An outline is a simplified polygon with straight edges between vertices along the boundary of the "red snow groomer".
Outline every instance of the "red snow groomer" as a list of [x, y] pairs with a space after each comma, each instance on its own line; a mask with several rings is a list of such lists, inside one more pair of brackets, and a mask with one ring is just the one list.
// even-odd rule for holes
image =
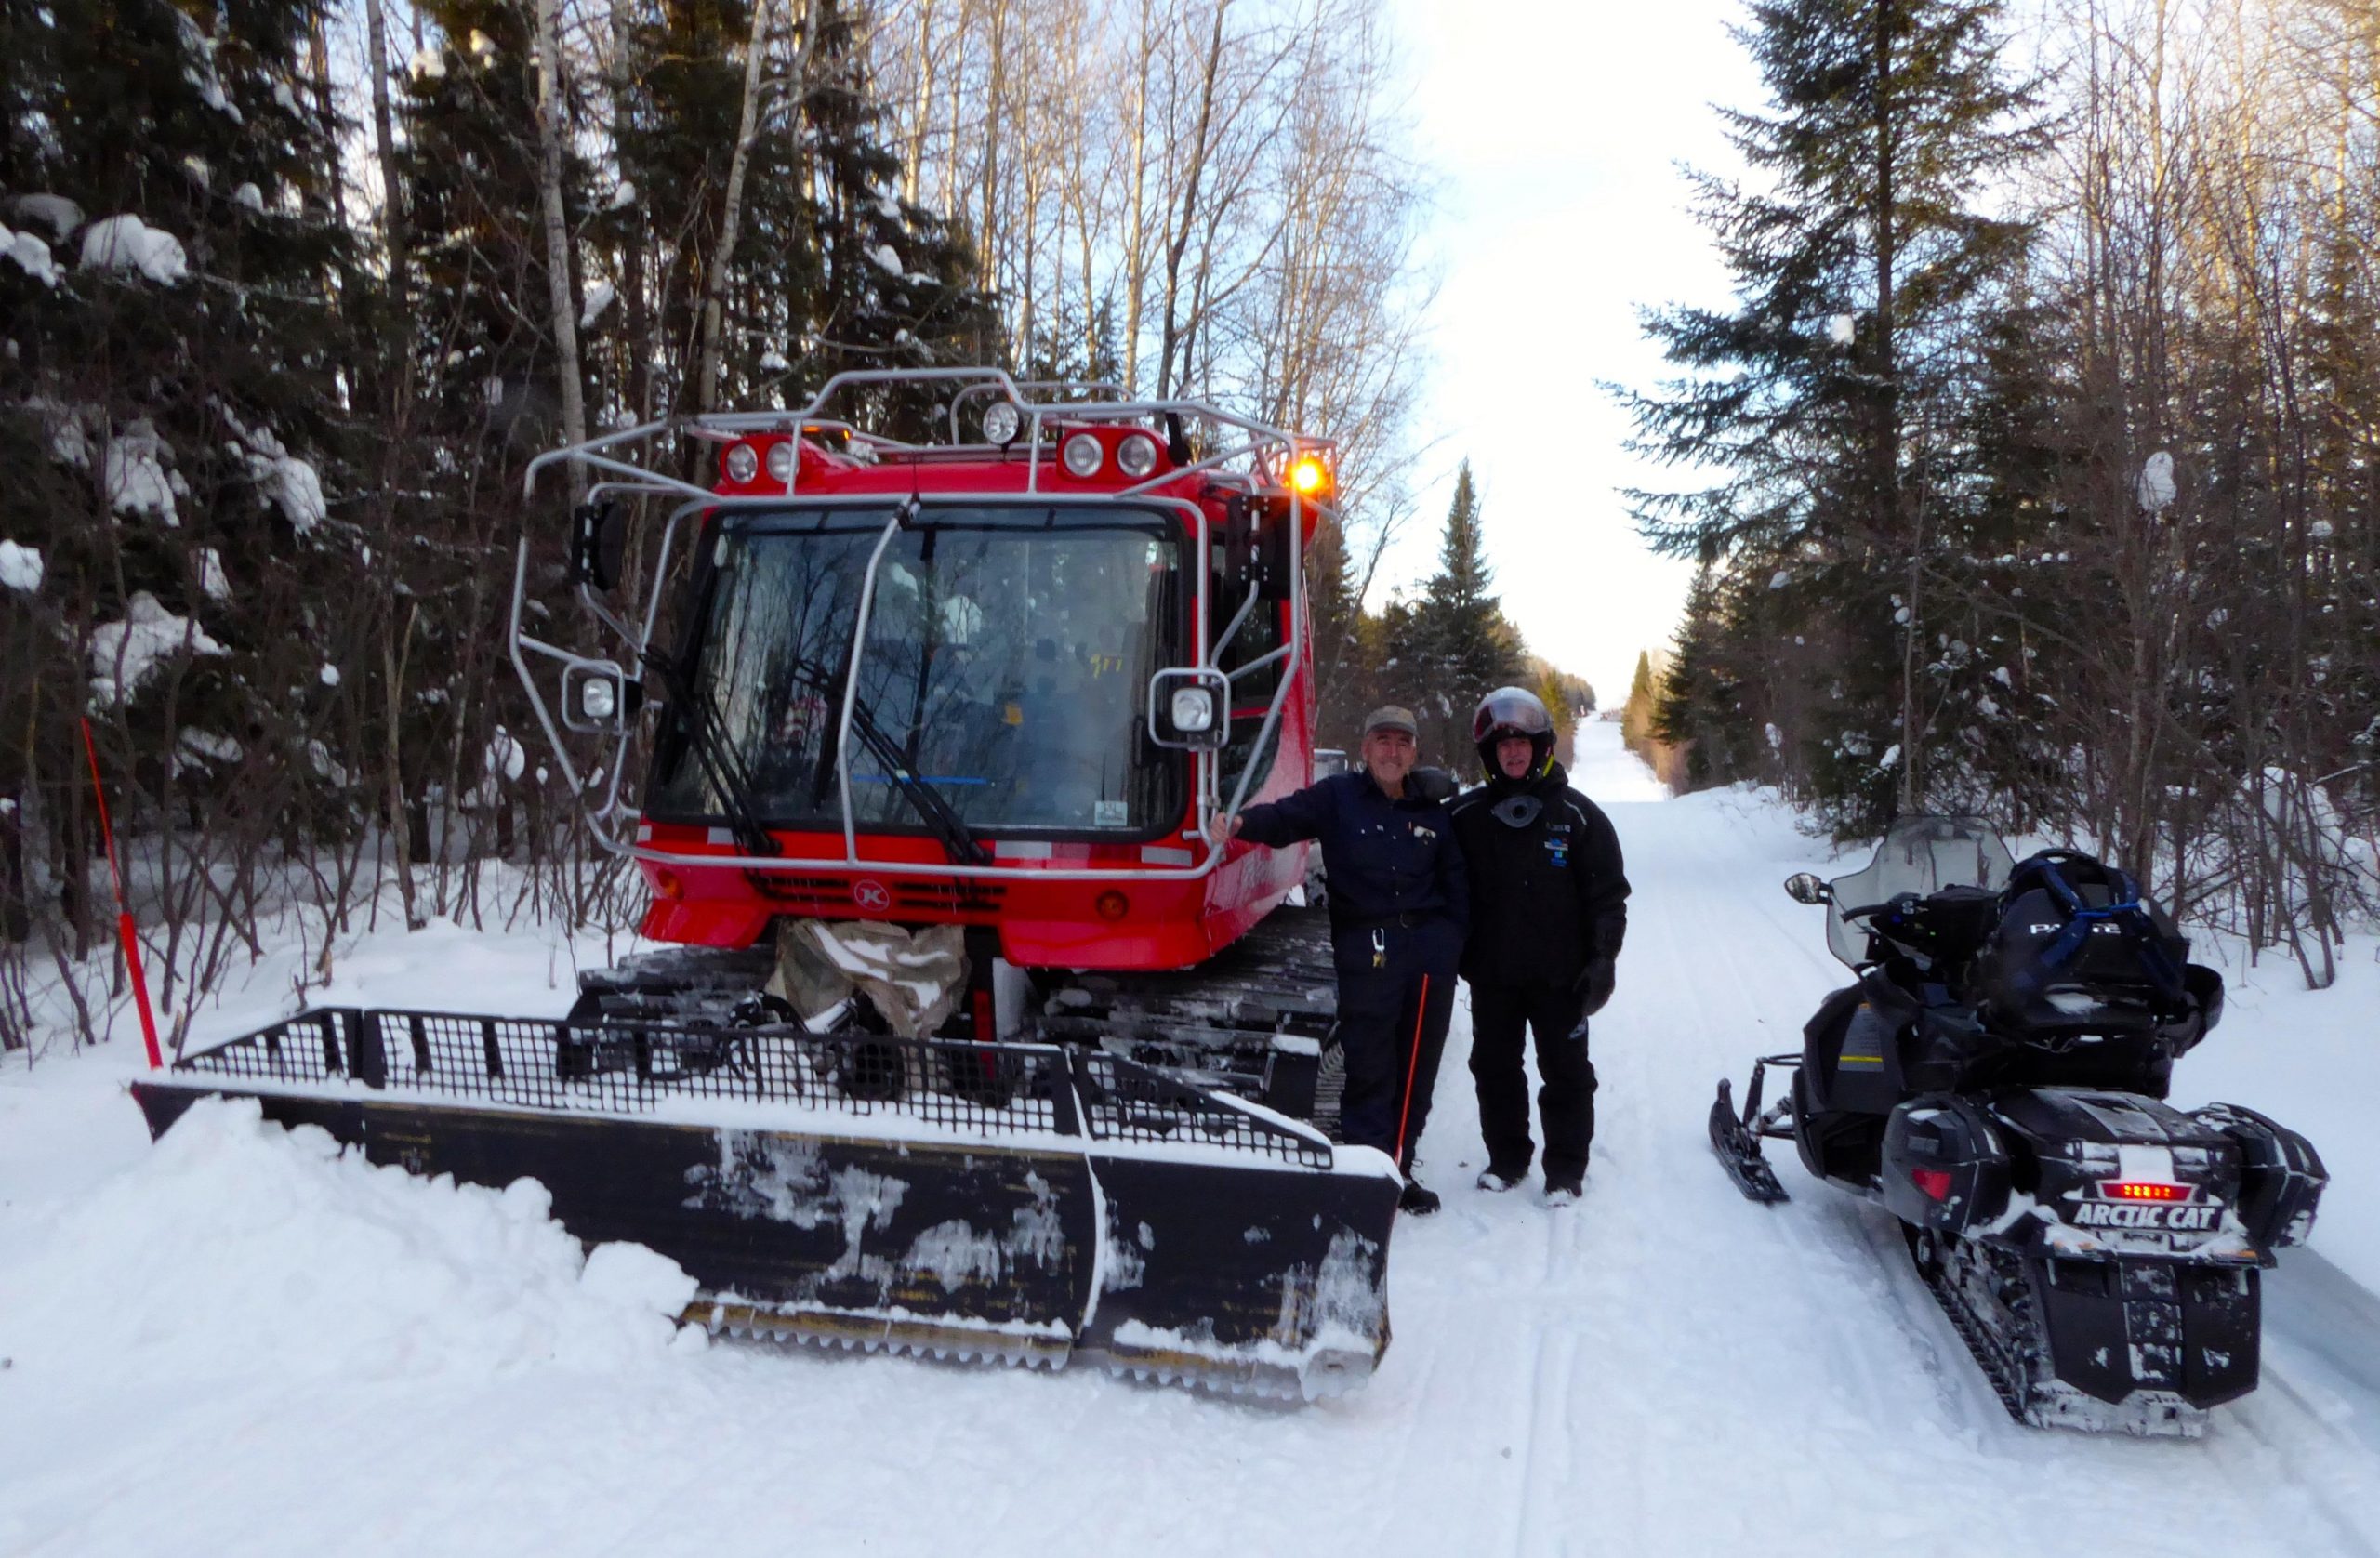
[[[319, 1125], [378, 1160], [495, 1186], [534, 1176], [582, 1239], [634, 1239], [677, 1260], [703, 1288], [688, 1317], [731, 1332], [1058, 1365], [1075, 1360], [1224, 1388], [1310, 1396], [1362, 1381], [1387, 1345], [1384, 1262], [1400, 1181], [1384, 1155], [1331, 1142], [1333, 979], [1320, 915], [1282, 906], [1305, 877], [1302, 851], [1210, 850], [1206, 823], [1309, 782], [1315, 699], [1302, 554], [1331, 495], [1329, 446], [1192, 402], [1131, 402], [1108, 388], [1021, 384], [992, 369], [845, 373], [800, 411], [711, 416], [649, 425], [541, 456], [528, 474], [571, 463], [594, 483], [572, 522], [569, 572], [588, 621], [575, 649], [535, 636], [531, 546], [521, 545], [511, 614], [514, 665], [596, 838], [636, 860], [654, 891], [643, 931], [670, 948], [582, 978], [579, 1003], [565, 1020], [320, 1009], [194, 1054], [136, 1089], [155, 1130], [205, 1094], [257, 1096], [271, 1119]], [[929, 405], [948, 443], [869, 432], [865, 415]], [[716, 483], [684, 481], [689, 442]]]

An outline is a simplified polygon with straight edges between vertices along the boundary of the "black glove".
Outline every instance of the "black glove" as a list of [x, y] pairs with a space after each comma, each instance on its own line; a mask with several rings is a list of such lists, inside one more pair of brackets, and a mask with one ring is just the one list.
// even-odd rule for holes
[[1616, 960], [1608, 957], [1598, 957], [1589, 960], [1573, 985], [1581, 1001], [1580, 1021], [1597, 1014], [1606, 1004], [1614, 993], [1616, 980]]

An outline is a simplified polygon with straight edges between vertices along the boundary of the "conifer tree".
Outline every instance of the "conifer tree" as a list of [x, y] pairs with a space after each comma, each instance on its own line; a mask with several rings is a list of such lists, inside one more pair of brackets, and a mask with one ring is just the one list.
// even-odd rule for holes
[[[1649, 316], [1647, 325], [1686, 375], [1653, 394], [1630, 397], [1638, 449], [1666, 462], [1721, 469], [1722, 479], [1697, 491], [1632, 494], [1643, 532], [1661, 550], [1718, 565], [1734, 576], [1733, 633], [1778, 631], [1784, 604], [1757, 601], [1759, 584], [1805, 577], [1811, 587], [1791, 603], [1797, 620], [1823, 612], [1848, 651], [1836, 697], [1784, 700], [1822, 710], [1821, 727], [1792, 735], [1834, 756], [1831, 800], [1856, 831], [1921, 791], [1926, 633], [1922, 557], [1958, 516], [1966, 455], [1950, 435], [1975, 376], [1979, 333], [2027, 243], [2028, 228], [1982, 210], [1982, 187], [2038, 142], [2026, 88], [2009, 83], [1998, 59], [2000, 0], [1764, 0], [1740, 35], [1763, 73], [1772, 112], [1728, 113], [1732, 140], [1774, 192], [1699, 178], [1703, 214], [1737, 281], [1738, 306], [1728, 312], [1680, 308]], [[1672, 706], [1677, 717], [1731, 715], [1691, 698]]]
[[[340, 384], [351, 337], [337, 278], [351, 272], [352, 250], [329, 195], [335, 131], [297, 65], [322, 16], [312, 0], [249, 0], [192, 12], [152, 0], [0, 0], [7, 124], [0, 129], [0, 353], [1, 531], [18, 560], [0, 599], [8, 676], [0, 680], [0, 723], [8, 733], [1, 810], [46, 828], [78, 942], [89, 930], [82, 890], [88, 777], [75, 724], [88, 713], [116, 787], [120, 827], [186, 822], [203, 797], [238, 805], [248, 833], [211, 842], [229, 852], [259, 846], [284, 818], [298, 831], [339, 823], [336, 758], [308, 763], [338, 716], [338, 694], [316, 672], [346, 658], [348, 623], [312, 606], [319, 594], [352, 588], [358, 551], [334, 508], [346, 482], [350, 424]], [[191, 837], [160, 855], [161, 896], [205, 894], [207, 841]]]
[[1469, 753], [1469, 720], [1478, 699], [1496, 686], [1529, 681], [1521, 639], [1503, 615], [1485, 551], [1479, 502], [1469, 462], [1460, 468], [1442, 537], [1439, 564], [1414, 615], [1411, 652], [1425, 741], [1450, 762]]

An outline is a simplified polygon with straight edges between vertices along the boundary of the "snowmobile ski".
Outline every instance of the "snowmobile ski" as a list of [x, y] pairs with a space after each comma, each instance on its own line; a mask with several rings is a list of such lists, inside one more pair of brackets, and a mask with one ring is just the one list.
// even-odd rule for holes
[[1716, 1097], [1708, 1120], [1712, 1149], [1733, 1182], [1748, 1199], [1767, 1205], [1787, 1202], [1789, 1195], [1764, 1155], [1757, 1112], [1759, 1075], [1756, 1070], [1745, 1113], [1739, 1116], [1733, 1102], [1731, 1084], [1726, 1077], [1719, 1080]]
[[254, 1098], [276, 1124], [317, 1126], [375, 1162], [497, 1188], [533, 1177], [551, 1194], [553, 1216], [582, 1241], [636, 1241], [677, 1261], [700, 1287], [682, 1318], [721, 1333], [1055, 1367], [1088, 1362], [1142, 1378], [1299, 1400], [1362, 1384], [1389, 1341], [1383, 1269], [1401, 1182], [1383, 1154], [1334, 1144], [1310, 1127], [1112, 1055], [1067, 1048], [654, 1022], [631, 1024], [328, 1009], [310, 1011], [187, 1057], [132, 1089], [156, 1135], [205, 1095]]

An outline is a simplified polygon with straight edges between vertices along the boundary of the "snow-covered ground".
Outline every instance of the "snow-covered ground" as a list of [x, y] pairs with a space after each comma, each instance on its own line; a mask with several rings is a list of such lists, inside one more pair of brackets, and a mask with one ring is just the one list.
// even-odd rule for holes
[[[137, 1047], [0, 1071], [0, 1554], [920, 1553], [1526, 1554], [1910, 1551], [1990, 1554], [2368, 1553], [2380, 1550], [2380, 1305], [2336, 1267], [2380, 1284], [2380, 1152], [2355, 1116], [2380, 1089], [2380, 969], [2360, 943], [2338, 990], [2308, 997], [2283, 966], [2241, 973], [2227, 1026], [2179, 1071], [2181, 1101], [2230, 1096], [2308, 1130], [2336, 1175], [2315, 1245], [2269, 1275], [2264, 1387], [2196, 1443], [2099, 1441], [2012, 1425], [1908, 1266], [1892, 1226], [1775, 1158], [1795, 1198], [1780, 1208], [1745, 1203], [1711, 1161], [1702, 1130], [1713, 1082], [1757, 1052], [1795, 1048], [1800, 1023], [1841, 972], [1780, 878], [1833, 862], [1777, 811], [1741, 794], [1666, 802], [1597, 724], [1579, 778], [1610, 807], [1638, 886], [1619, 997], [1595, 1025], [1601, 1117], [1586, 1201], [1564, 1212], [1470, 1188], [1480, 1157], [1459, 1017], [1423, 1159], [1446, 1212], [1400, 1225], [1391, 1263], [1395, 1343], [1368, 1390], [1301, 1411], [1251, 1407], [1078, 1372], [1054, 1377], [674, 1340], [656, 1314], [676, 1297], [672, 1273], [616, 1248], [582, 1266], [531, 1193], [458, 1190], [340, 1160], [223, 1106], [152, 1149], [122, 1087]], [[337, 998], [553, 1011], [567, 1003], [569, 957], [540, 941], [442, 931], [374, 941], [344, 956]]]

